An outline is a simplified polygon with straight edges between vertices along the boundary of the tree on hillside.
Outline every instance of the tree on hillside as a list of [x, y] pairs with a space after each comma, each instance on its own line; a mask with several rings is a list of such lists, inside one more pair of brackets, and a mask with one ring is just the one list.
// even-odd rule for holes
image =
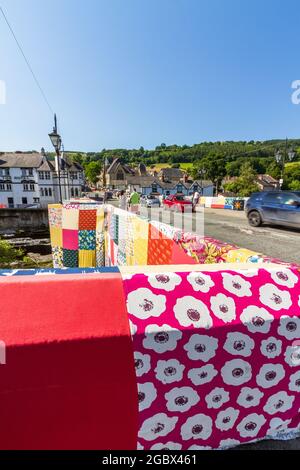
[[210, 154], [209, 156], [203, 159], [193, 167], [192, 172], [191, 172], [194, 179], [198, 179], [200, 177], [207, 179], [212, 181], [216, 189], [216, 194], [218, 191], [218, 189], [221, 185], [223, 179], [226, 174], [225, 161], [220, 155]]
[[97, 183], [101, 172], [102, 166], [100, 161], [92, 161], [84, 166], [85, 171], [85, 175], [88, 180], [90, 183], [95, 184]]
[[257, 174], [250, 162], [246, 162], [241, 166], [240, 176], [233, 182], [225, 184], [224, 187], [225, 191], [231, 192], [241, 197], [246, 197], [250, 196], [253, 192], [260, 191], [256, 181], [257, 179]]

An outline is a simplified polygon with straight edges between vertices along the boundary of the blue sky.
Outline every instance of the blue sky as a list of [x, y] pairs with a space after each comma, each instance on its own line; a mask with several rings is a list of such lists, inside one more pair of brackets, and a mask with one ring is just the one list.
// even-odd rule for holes
[[[233, 140], [261, 140], [273, 138], [300, 138], [300, 107], [291, 103], [291, 82], [300, 78], [298, 0], [54, 0], [0, 0], [52, 106], [58, 114], [60, 129], [66, 149], [94, 151], [104, 148], [137, 147], [153, 148], [163, 142], [191, 145], [200, 141]], [[2, 18], [0, 16], [0, 80], [6, 81], [7, 103], [0, 106], [0, 150], [50, 149], [47, 135], [52, 126], [52, 118]]]

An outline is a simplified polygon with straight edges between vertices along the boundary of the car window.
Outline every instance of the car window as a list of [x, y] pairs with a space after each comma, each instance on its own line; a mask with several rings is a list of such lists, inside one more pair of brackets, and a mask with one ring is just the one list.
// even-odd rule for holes
[[299, 204], [300, 200], [295, 194], [289, 194], [283, 193], [281, 196], [281, 203], [287, 205], [297, 206]]
[[271, 192], [267, 194], [266, 194], [263, 201], [265, 205], [266, 204], [270, 203], [273, 204], [281, 204], [281, 198], [280, 193], [275, 193]]

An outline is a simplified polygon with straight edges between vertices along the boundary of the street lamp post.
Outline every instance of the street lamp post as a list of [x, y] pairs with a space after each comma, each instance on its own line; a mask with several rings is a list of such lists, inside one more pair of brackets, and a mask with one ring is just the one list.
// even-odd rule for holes
[[205, 177], [206, 171], [203, 167], [201, 170], [200, 168], [199, 174], [200, 172], [201, 184], [201, 196], [203, 196], [203, 178]]
[[275, 159], [278, 164], [281, 165], [281, 177], [279, 182], [281, 190], [283, 183], [284, 170], [285, 168], [285, 164], [286, 160], [291, 162], [294, 158], [295, 156], [295, 152], [292, 148], [288, 149], [288, 139], [286, 138], [285, 144], [285, 148], [283, 153], [278, 149], [276, 150], [275, 155]]
[[61, 136], [58, 134], [57, 129], [57, 118], [55, 113], [54, 118], [54, 125], [52, 133], [48, 134], [56, 153], [57, 165], [56, 170], [58, 174], [59, 194], [60, 201], [58, 202], [62, 203], [62, 191], [61, 187], [60, 170], [60, 152], [62, 143]]

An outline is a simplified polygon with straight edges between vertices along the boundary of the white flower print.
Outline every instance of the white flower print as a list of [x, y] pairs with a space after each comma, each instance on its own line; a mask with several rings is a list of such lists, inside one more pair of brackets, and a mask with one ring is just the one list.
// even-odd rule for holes
[[211, 305], [211, 309], [216, 317], [220, 319], [225, 323], [229, 323], [233, 321], [236, 317], [236, 308], [234, 300], [232, 298], [228, 297], [220, 293], [215, 296], [212, 296], [210, 300]]
[[283, 366], [280, 364], [276, 364], [268, 363], [270, 364], [266, 364], [261, 367], [259, 373], [256, 378], [256, 381], [259, 386], [263, 388], [270, 388], [276, 385], [283, 379], [285, 375], [285, 371]]
[[212, 432], [212, 427], [213, 423], [211, 418], [208, 416], [200, 413], [192, 417], [189, 417], [186, 422], [182, 425], [181, 430], [181, 436], [183, 440], [197, 439], [206, 440], [211, 436]]
[[184, 412], [188, 411], [191, 407], [195, 405], [199, 402], [200, 398], [196, 391], [190, 387], [175, 387], [165, 394], [165, 398], [167, 402], [166, 406], [167, 406], [168, 411], [173, 412]]
[[275, 417], [277, 418], [272, 418], [270, 422], [268, 432], [267, 430], [267, 435], [272, 436], [276, 436], [278, 433], [286, 431], [288, 427], [291, 422], [291, 420], [282, 420], [281, 418]]
[[180, 450], [182, 449], [182, 445], [177, 443], [172, 442], [168, 442], [165, 444], [161, 443], [157, 443], [152, 446], [150, 450]]
[[290, 391], [300, 392], [300, 370], [298, 370], [298, 371], [292, 374], [291, 374], [288, 387]]
[[150, 355], [146, 354], [143, 354], [139, 352], [135, 351], [134, 354], [135, 372], [138, 377], [140, 377], [147, 373], [150, 370], [151, 366], [150, 359], [151, 361]]
[[191, 296], [185, 296], [181, 298], [178, 298], [174, 307], [174, 313], [176, 318], [180, 325], [185, 327], [192, 326], [198, 328], [203, 328], [208, 329], [212, 327], [213, 322], [208, 309], [205, 304], [201, 301]]
[[206, 395], [205, 399], [208, 408], [212, 408], [216, 409], [220, 408], [223, 404], [229, 401], [229, 394], [228, 392], [223, 389], [225, 388], [216, 387], [207, 395]]
[[145, 331], [145, 338], [143, 341], [143, 345], [145, 349], [149, 349], [153, 350], [158, 353], [163, 353], [167, 351], [172, 351], [176, 349], [178, 340], [182, 338], [182, 332], [166, 324], [159, 326], [155, 324], [151, 324], [146, 326]]
[[181, 277], [178, 274], [174, 273], [151, 273], [148, 277], [148, 281], [152, 288], [160, 289], [169, 292], [174, 290], [182, 281]]
[[225, 449], [236, 446], [240, 444], [240, 441], [239, 441], [235, 439], [228, 438], [228, 439], [221, 440], [219, 445], [219, 449]]
[[232, 407], [228, 407], [228, 408], [219, 412], [215, 423], [216, 427], [222, 431], [226, 431], [233, 428], [234, 425], [239, 415], [240, 411]]
[[251, 365], [247, 362], [241, 359], [235, 359], [225, 363], [221, 370], [221, 374], [224, 382], [229, 385], [239, 386], [247, 382], [251, 379], [252, 375], [252, 370]]
[[218, 372], [211, 363], [206, 365], [199, 368], [197, 368], [190, 369], [188, 372], [188, 377], [194, 385], [203, 385], [203, 384], [211, 382], [213, 379], [218, 373]]
[[272, 359], [280, 355], [282, 350], [282, 341], [274, 337], [270, 337], [265, 340], [262, 340], [260, 350], [263, 355], [270, 359]]
[[300, 318], [295, 316], [292, 317], [284, 315], [280, 317], [280, 324], [277, 331], [279, 335], [283, 336], [287, 339], [289, 340], [294, 339], [300, 339]]
[[127, 309], [129, 313], [140, 319], [147, 319], [151, 317], [158, 317], [165, 311], [166, 307], [166, 297], [163, 295], [156, 295], [150, 290], [146, 288], [140, 288], [129, 293], [127, 299]]
[[143, 439], [147, 441], [152, 441], [158, 438], [163, 437], [167, 435], [174, 430], [179, 417], [169, 417], [164, 413], [159, 413], [145, 420], [139, 431], [138, 436]]
[[138, 441], [137, 446], [137, 450], [144, 450], [144, 448]]
[[149, 408], [155, 400], [157, 397], [157, 391], [153, 383], [149, 382], [147, 382], [142, 384], [138, 382], [138, 399], [139, 411], [142, 411]]
[[256, 306], [250, 305], [244, 309], [240, 317], [240, 319], [247, 328], [249, 332], [254, 333], [260, 333], [267, 334], [271, 327], [271, 323], [274, 319], [273, 315], [270, 314], [265, 308], [261, 308]]
[[183, 377], [183, 373], [185, 366], [179, 363], [179, 361], [175, 359], [171, 359], [166, 361], [164, 360], [159, 360], [155, 369], [156, 377], [159, 381], [165, 384], [169, 384], [175, 382], [181, 381]]
[[300, 365], [300, 342], [297, 342], [299, 343], [287, 347], [285, 353], [285, 361], [289, 366], [294, 367], [299, 367]]
[[137, 330], [137, 326], [130, 320], [129, 319], [129, 324], [131, 335], [132, 336], [134, 336], [136, 334]]
[[194, 290], [195, 291], [200, 291], [204, 293], [206, 293], [215, 285], [210, 276], [206, 274], [199, 272], [191, 272], [187, 277], [187, 281], [190, 283]]
[[288, 309], [291, 307], [292, 303], [289, 291], [283, 291], [279, 289], [273, 284], [268, 283], [259, 288], [260, 296], [260, 302], [272, 309], [278, 311], [284, 309]]
[[203, 362], [207, 362], [216, 355], [216, 351], [218, 347], [218, 341], [216, 338], [204, 335], [195, 334], [190, 337], [189, 342], [184, 345], [184, 348], [187, 352], [188, 357], [192, 360], [202, 360]]
[[237, 332], [232, 333], [228, 333], [226, 341], [224, 345], [224, 349], [230, 354], [235, 355], [239, 355], [245, 357], [250, 356], [255, 345], [254, 341], [252, 338], [245, 334]]
[[260, 405], [259, 404], [261, 399], [264, 395], [258, 388], [254, 388], [244, 387], [241, 390], [237, 400], [238, 405], [243, 406], [241, 407], [248, 408]]
[[252, 413], [242, 419], [242, 421], [238, 424], [237, 429], [242, 438], [254, 437], [258, 434], [262, 426], [266, 423], [266, 419], [263, 415], [259, 415], [255, 413]]
[[205, 446], [193, 445], [187, 450], [210, 450], [213, 449], [209, 446]]
[[293, 403], [295, 399], [295, 396], [289, 396], [285, 391], [281, 391], [269, 397], [263, 409], [267, 413], [271, 415], [275, 414], [280, 412], [283, 413], [292, 408]]
[[293, 288], [298, 281], [298, 278], [290, 269], [282, 267], [283, 268], [279, 268], [275, 271], [271, 271], [271, 276], [274, 282], [278, 284], [289, 288]]
[[236, 274], [237, 275], [233, 275], [229, 273], [222, 273], [224, 289], [233, 294], [239, 297], [248, 297], [252, 295], [251, 289], [251, 285], [249, 281], [247, 281], [240, 276]]

